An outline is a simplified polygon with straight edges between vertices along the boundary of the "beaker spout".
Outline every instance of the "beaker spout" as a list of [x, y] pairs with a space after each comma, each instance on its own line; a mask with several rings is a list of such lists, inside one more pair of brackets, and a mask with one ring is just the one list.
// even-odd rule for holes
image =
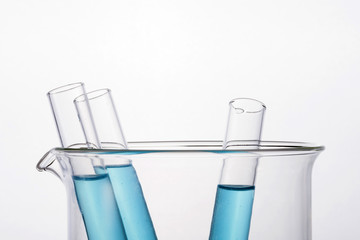
[[52, 149], [49, 151], [41, 158], [36, 167], [38, 171], [42, 172], [43, 171], [47, 171], [52, 173], [56, 176], [62, 181], [63, 181], [63, 172], [60, 164], [57, 160], [57, 151], [54, 149]]

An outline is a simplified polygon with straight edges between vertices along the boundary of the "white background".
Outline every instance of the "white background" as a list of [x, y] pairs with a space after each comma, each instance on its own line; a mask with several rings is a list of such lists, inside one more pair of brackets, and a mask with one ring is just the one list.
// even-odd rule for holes
[[69, 0], [56, 1], [32, 0], [0, 0], [0, 191], [0, 239], [66, 239], [66, 201], [64, 187], [54, 176], [36, 171], [35, 164], [45, 152], [59, 143], [46, 92], [51, 89], [68, 83], [84, 81], [88, 90], [106, 87], [112, 89], [127, 140], [206, 139], [223, 139], [229, 100], [236, 97], [251, 97], [263, 101], [267, 106], [263, 135], [264, 140], [290, 140], [315, 142], [326, 146], [326, 150], [319, 157], [315, 164], [313, 174], [313, 240], [360, 239], [360, 165], [358, 146], [360, 134], [359, 96], [360, 56], [360, 2], [343, 0], [313, 1], [183, 0], [179, 1], [159, 0], [125, 0], [121, 1]]

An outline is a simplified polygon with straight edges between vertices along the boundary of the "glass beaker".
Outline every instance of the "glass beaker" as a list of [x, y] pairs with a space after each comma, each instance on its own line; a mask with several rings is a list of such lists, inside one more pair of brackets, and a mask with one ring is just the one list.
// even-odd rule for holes
[[[108, 175], [100, 166], [113, 165], [124, 166], [133, 165], [136, 170], [154, 227], [158, 239], [208, 239], [209, 237], [216, 192], [222, 170], [223, 160], [227, 158], [238, 159], [256, 157], [258, 161], [256, 183], [250, 228], [249, 239], [254, 240], [311, 240], [311, 174], [314, 161], [324, 147], [306, 143], [258, 141], [254, 142], [242, 141], [233, 141], [226, 150], [222, 150], [222, 141], [190, 141], [174, 142], [128, 142], [128, 149], [73, 149], [57, 148], [52, 150], [41, 159], [37, 166], [39, 171], [53, 171], [62, 178], [67, 189], [72, 202], [77, 202], [84, 216], [75, 180], [79, 178], [85, 178], [89, 175], [99, 174]], [[88, 167], [87, 172], [77, 171], [74, 161], [81, 158], [85, 162], [94, 161]], [[52, 169], [53, 161], [59, 162], [62, 169]], [[106, 211], [108, 206], [99, 204], [97, 211]], [[94, 229], [86, 229], [88, 233]], [[122, 184], [132, 184], [125, 181]], [[98, 164], [99, 170], [94, 169]], [[85, 224], [87, 228], [92, 227]]]

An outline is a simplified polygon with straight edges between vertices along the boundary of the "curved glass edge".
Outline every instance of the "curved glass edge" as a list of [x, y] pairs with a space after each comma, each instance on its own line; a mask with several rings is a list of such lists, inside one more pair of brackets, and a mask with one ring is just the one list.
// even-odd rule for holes
[[314, 152], [320, 152], [324, 150], [324, 146], [303, 142], [279, 141], [261, 141], [260, 143], [256, 141], [238, 141], [232, 145], [232, 149], [222, 149], [222, 141], [215, 140], [213, 141], [144, 141], [130, 142], [128, 143], [129, 149], [99, 149], [77, 148], [54, 148], [58, 152], [63, 152], [67, 154], [83, 154], [92, 155], [107, 154], [130, 155], [169, 152], [179, 152], [189, 153], [193, 152], [214, 153], [220, 154], [239, 153], [245, 153], [247, 152], [264, 154], [269, 153], [279, 152], [279, 155], [298, 154], [298, 152], [305, 152], [309, 153]]
[[39, 161], [36, 166], [36, 169], [41, 172], [41, 171], [45, 171], [46, 167], [47, 167], [53, 163], [56, 159], [56, 155], [55, 152], [60, 151], [55, 149], [61, 149], [59, 148], [53, 148], [44, 154], [43, 156]]

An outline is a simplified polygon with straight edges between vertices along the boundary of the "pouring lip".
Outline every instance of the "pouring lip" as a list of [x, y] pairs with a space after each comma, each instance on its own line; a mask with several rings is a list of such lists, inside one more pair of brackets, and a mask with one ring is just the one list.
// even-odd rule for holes
[[56, 154], [54, 154], [56, 151], [56, 149], [54, 148], [45, 153], [45, 155], [41, 158], [39, 162], [37, 163], [36, 168], [39, 172], [45, 171], [47, 167], [53, 163], [56, 159]]
[[245, 141], [231, 141], [229, 145], [226, 149], [222, 149], [223, 142], [218, 140], [199, 140], [183, 141], [140, 141], [128, 142], [128, 149], [122, 149], [106, 148], [100, 149], [78, 148], [55, 148], [56, 151], [71, 154], [117, 154], [126, 155], [150, 153], [173, 152], [185, 153], [198, 152], [223, 153], [221, 154], [232, 153], [242, 153], [247, 152], [258, 153], [262, 155], [266, 155], [268, 154], [272, 155], [277, 152], [281, 155], [306, 154], [320, 152], [324, 150], [325, 146], [305, 142], [283, 141], [257, 141], [253, 140]]

